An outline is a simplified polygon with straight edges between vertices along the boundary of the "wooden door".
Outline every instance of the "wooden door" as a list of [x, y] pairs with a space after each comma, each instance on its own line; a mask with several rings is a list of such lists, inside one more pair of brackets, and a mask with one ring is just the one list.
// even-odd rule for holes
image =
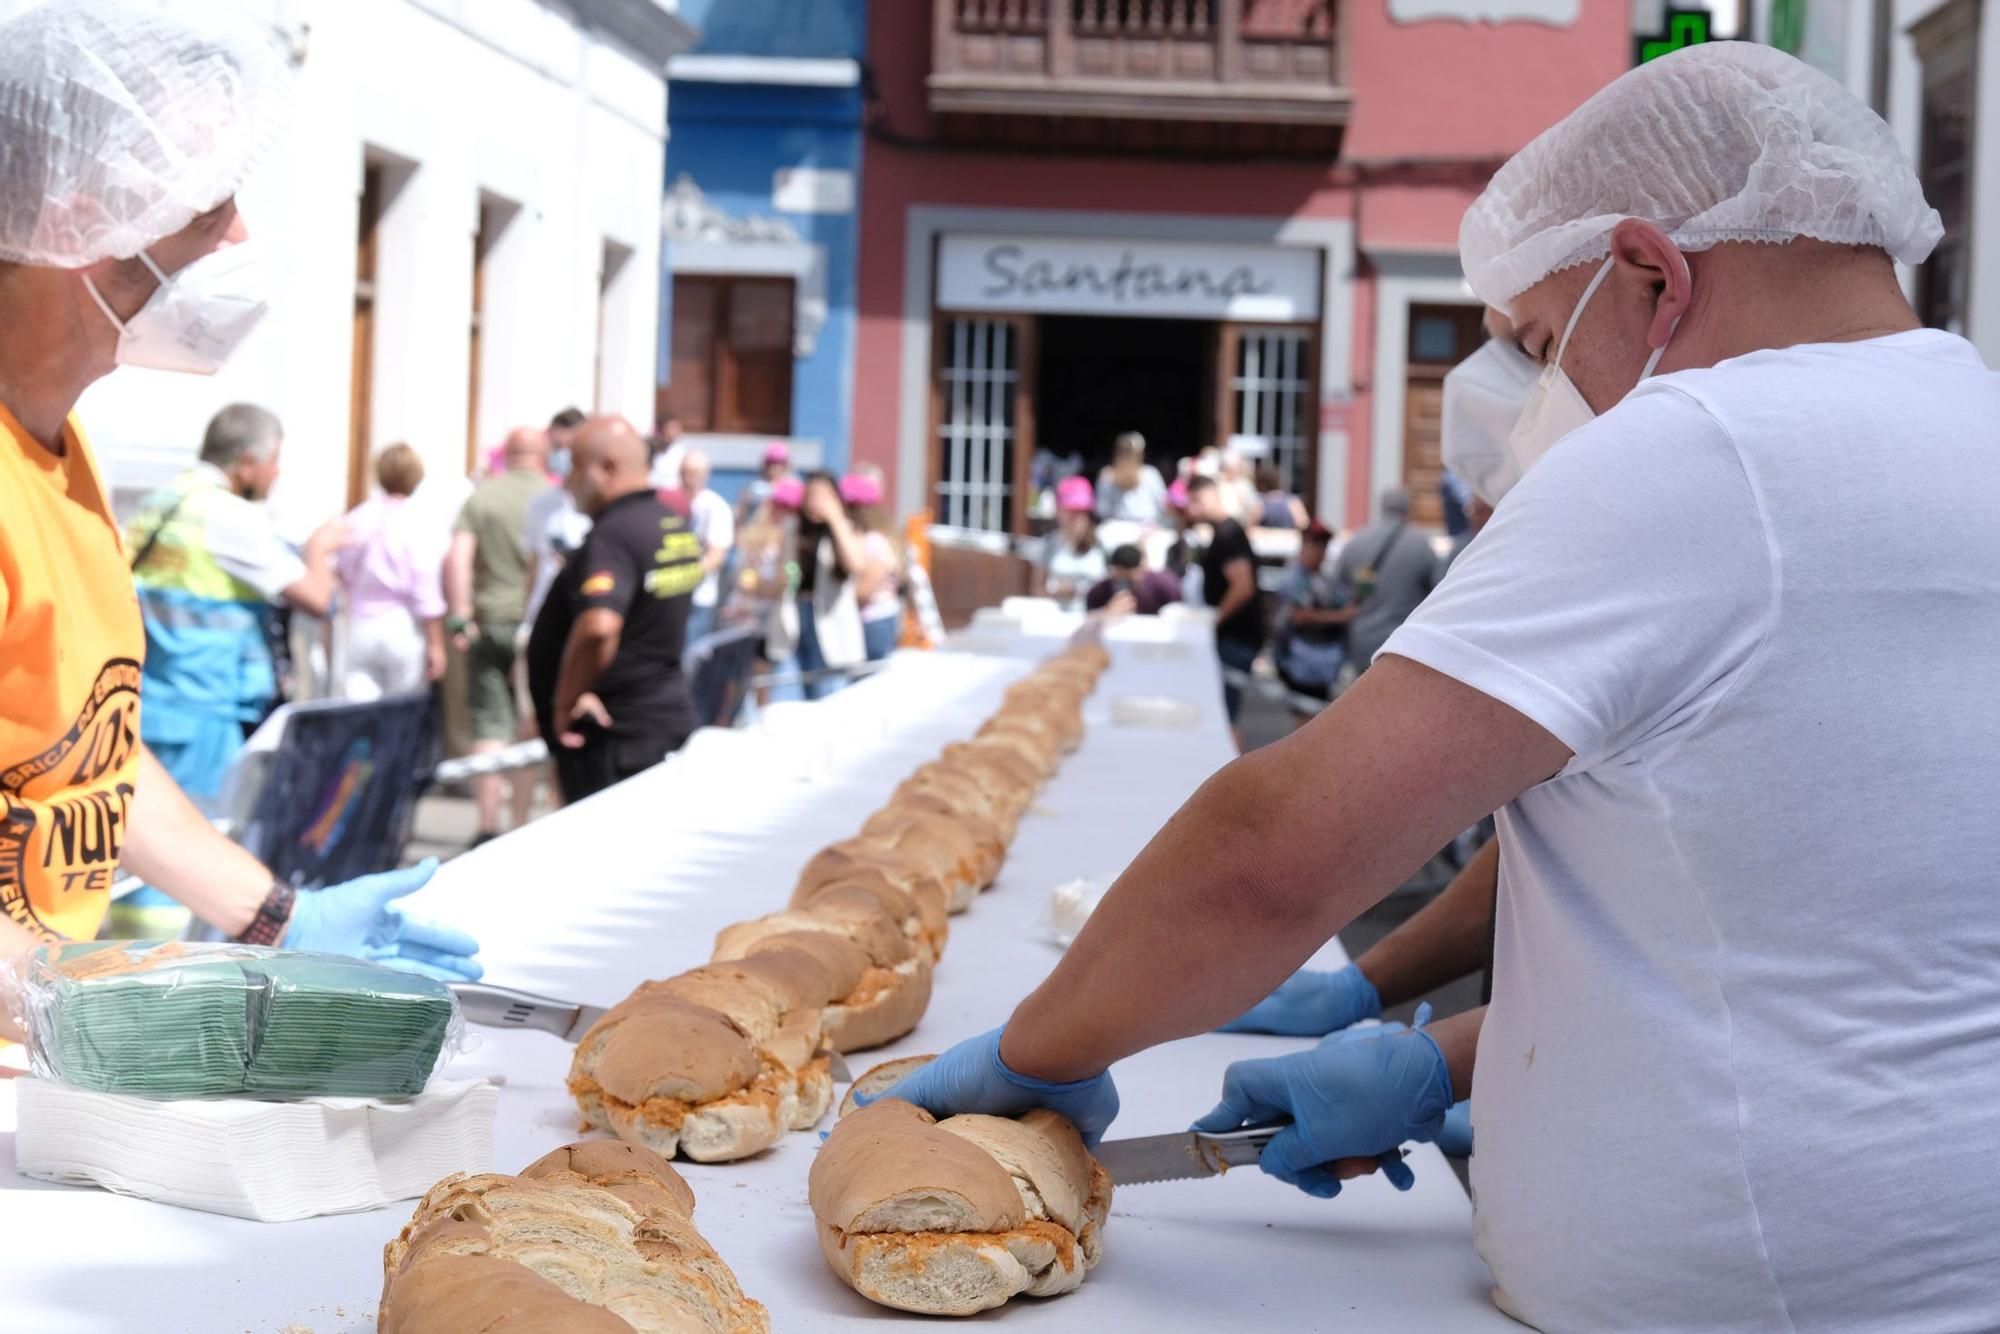
[[347, 508], [358, 505], [369, 493], [370, 455], [372, 444], [372, 393], [374, 373], [374, 319], [379, 227], [383, 205], [384, 169], [378, 164], [366, 164], [358, 207], [358, 233], [351, 338], [350, 423], [347, 468]]
[[1443, 472], [1440, 426], [1444, 374], [1478, 347], [1485, 337], [1482, 325], [1483, 307], [1476, 305], [1416, 305], [1409, 307], [1403, 423], [1403, 473], [1401, 482], [1411, 496], [1410, 520], [1414, 525], [1441, 528], [1444, 521], [1440, 487]]

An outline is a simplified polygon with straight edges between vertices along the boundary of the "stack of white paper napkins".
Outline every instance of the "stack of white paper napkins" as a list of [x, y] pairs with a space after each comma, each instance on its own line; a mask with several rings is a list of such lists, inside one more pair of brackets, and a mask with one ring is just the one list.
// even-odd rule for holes
[[446, 1174], [491, 1171], [497, 1090], [490, 1082], [433, 1080], [421, 1094], [407, 1099], [324, 1098], [282, 1103], [231, 1098], [164, 1101], [78, 1089], [41, 1077], [15, 1080], [18, 1093], [17, 1168], [24, 1175], [69, 1184], [89, 1184], [165, 1203], [263, 1221], [283, 1221], [372, 1208], [421, 1195]]

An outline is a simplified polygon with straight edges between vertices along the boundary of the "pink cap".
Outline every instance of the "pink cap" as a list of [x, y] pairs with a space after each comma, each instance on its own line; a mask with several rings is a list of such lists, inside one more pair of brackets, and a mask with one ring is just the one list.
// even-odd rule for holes
[[1087, 512], [1094, 509], [1095, 499], [1093, 488], [1087, 479], [1080, 477], [1069, 477], [1061, 480], [1057, 486], [1056, 497], [1058, 509], [1065, 512]]
[[1177, 478], [1167, 489], [1167, 499], [1170, 505], [1177, 509], [1186, 509], [1189, 502], [1189, 495], [1186, 480]]
[[859, 474], [851, 474], [839, 480], [838, 492], [844, 504], [874, 506], [881, 504], [882, 492], [880, 481], [870, 476]]
[[770, 498], [773, 505], [779, 508], [797, 511], [801, 507], [805, 491], [804, 483], [798, 479], [788, 477], [777, 480], [773, 485]]
[[790, 456], [788, 445], [781, 441], [772, 441], [765, 449], [762, 456], [763, 463], [767, 465], [774, 463], [781, 464], [789, 464]]

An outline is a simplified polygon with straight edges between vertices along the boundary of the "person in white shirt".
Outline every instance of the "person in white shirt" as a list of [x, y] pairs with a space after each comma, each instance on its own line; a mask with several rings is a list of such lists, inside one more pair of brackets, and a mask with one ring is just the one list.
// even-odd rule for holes
[[723, 570], [733, 551], [735, 542], [735, 518], [730, 504], [708, 486], [712, 468], [708, 457], [697, 448], [684, 448], [680, 470], [680, 486], [688, 501], [690, 528], [702, 545], [702, 581], [694, 592], [683, 643], [691, 646], [714, 631], [716, 621]]
[[1542, 377], [1509, 442], [1523, 475], [1482, 533], [1349, 693], [1307, 726], [1212, 778], [1120, 878], [1052, 974], [1001, 1029], [959, 1045], [889, 1092], [942, 1114], [1050, 1105], [1099, 1136], [1117, 1110], [1106, 1067], [1129, 1053], [1233, 1018], [1461, 829], [1497, 809], [1501, 844], [1494, 994], [1488, 1010], [1232, 1066], [1205, 1129], [1287, 1118], [1261, 1166], [1322, 1197], [1408, 1139], [1434, 1139], [1456, 1090], [1472, 1090], [1477, 1239], [1505, 1311], [1546, 1329], [1989, 1329], [2000, 1271], [2000, 1125], [1990, 1101], [2000, 1044], [2000, 873], [1985, 849], [2000, 781], [2000, 523], [2000, 379], [1960, 337], [1918, 327], [1893, 265], [1923, 261], [1943, 230], [1886, 124], [1832, 80], [1768, 46], [1724, 42], [1675, 52], [1625, 74], [1501, 168], [1464, 220], [1460, 251], [1473, 292], [1507, 312]]
[[682, 470], [691, 448], [683, 439], [683, 427], [678, 417], [669, 415], [658, 422], [652, 444], [653, 453], [650, 464], [649, 479], [656, 490], [671, 491], [681, 487], [683, 475]]
[[1108, 573], [1107, 557], [1097, 533], [1096, 502], [1089, 481], [1080, 477], [1064, 478], [1057, 487], [1058, 526], [1046, 536], [1043, 560], [1043, 592], [1067, 610], [1081, 610], [1088, 590]]
[[1166, 486], [1158, 470], [1145, 462], [1145, 439], [1138, 431], [1126, 431], [1114, 440], [1112, 463], [1100, 472], [1095, 491], [1097, 519], [1101, 522], [1131, 522], [1153, 527], [1163, 522]]

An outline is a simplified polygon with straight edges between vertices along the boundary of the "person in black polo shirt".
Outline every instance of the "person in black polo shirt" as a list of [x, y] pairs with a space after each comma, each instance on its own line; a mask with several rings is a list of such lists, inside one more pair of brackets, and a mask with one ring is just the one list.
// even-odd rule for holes
[[[1265, 640], [1265, 617], [1256, 582], [1254, 555], [1243, 525], [1228, 517], [1220, 489], [1213, 478], [1198, 475], [1188, 481], [1188, 509], [1191, 520], [1210, 525], [1213, 535], [1201, 556], [1203, 600], [1216, 611], [1215, 633], [1218, 655], [1224, 668], [1248, 673]], [[1224, 694], [1228, 716], [1240, 751], [1243, 741], [1237, 726], [1242, 700], [1242, 689], [1225, 681]]]
[[693, 723], [681, 672], [681, 658], [692, 593], [702, 578], [700, 543], [683, 518], [663, 504], [650, 486], [648, 445], [622, 417], [591, 419], [578, 431], [572, 448], [573, 494], [595, 523], [586, 541], [564, 562], [535, 621], [527, 652], [529, 690], [542, 736], [550, 748], [563, 801], [574, 802], [654, 765], [683, 743]]

